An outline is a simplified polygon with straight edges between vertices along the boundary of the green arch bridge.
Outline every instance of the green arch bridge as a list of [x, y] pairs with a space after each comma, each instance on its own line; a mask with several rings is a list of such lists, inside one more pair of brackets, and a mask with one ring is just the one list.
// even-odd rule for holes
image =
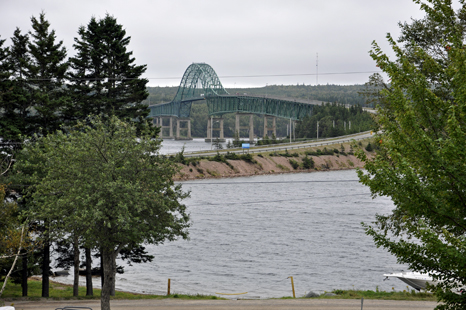
[[[184, 139], [191, 139], [190, 120], [191, 106], [195, 101], [206, 100], [209, 116], [206, 141], [211, 141], [213, 130], [220, 131], [219, 139], [224, 142], [223, 131], [223, 115], [229, 113], [236, 113], [236, 126], [235, 131], [239, 133], [243, 129], [249, 130], [249, 140], [253, 142], [253, 115], [264, 115], [264, 135], [271, 131], [276, 135], [275, 117], [290, 119], [290, 122], [299, 120], [308, 115], [312, 115], [313, 105], [322, 103], [318, 101], [309, 101], [263, 96], [255, 96], [235, 94], [229, 94], [223, 87], [216, 73], [210, 65], [203, 63], [193, 63], [186, 69], [174, 99], [170, 102], [153, 105], [149, 106], [150, 112], [149, 117], [155, 119], [154, 123], [161, 127], [162, 138], [164, 128], [169, 128], [169, 134], [167, 138]], [[239, 127], [239, 120], [241, 116], [249, 116], [250, 120], [248, 127]], [[176, 136], [173, 136], [173, 124], [176, 120]], [[183, 138], [180, 133], [183, 128], [187, 133]], [[169, 118], [169, 125], [164, 125], [164, 119]], [[220, 128], [214, 128], [213, 123], [220, 123]], [[272, 127], [268, 125], [268, 119], [272, 119]], [[180, 127], [183, 122], [188, 124], [184, 127]]]

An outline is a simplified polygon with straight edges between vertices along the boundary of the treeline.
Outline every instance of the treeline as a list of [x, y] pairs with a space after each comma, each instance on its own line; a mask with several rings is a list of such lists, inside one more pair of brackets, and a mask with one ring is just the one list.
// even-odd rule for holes
[[340, 136], [365, 131], [372, 129], [374, 125], [372, 115], [364, 110], [360, 105], [354, 106], [347, 108], [343, 105], [335, 103], [328, 103], [322, 106], [315, 106], [313, 110], [313, 115], [305, 118], [297, 124], [296, 131], [296, 138], [317, 138], [317, 122], [319, 130], [318, 133], [319, 138]]
[[[226, 90], [231, 94], [244, 94], [266, 96], [292, 98], [307, 100], [317, 100], [325, 102], [366, 106], [366, 99], [359, 94], [365, 91], [366, 85], [319, 85], [315, 86], [302, 84], [304, 85], [269, 85], [265, 87], [253, 88], [227, 88]], [[175, 96], [178, 86], [174, 87], [148, 87], [149, 97], [143, 102], [147, 104], [155, 104], [165, 102], [170, 102]]]

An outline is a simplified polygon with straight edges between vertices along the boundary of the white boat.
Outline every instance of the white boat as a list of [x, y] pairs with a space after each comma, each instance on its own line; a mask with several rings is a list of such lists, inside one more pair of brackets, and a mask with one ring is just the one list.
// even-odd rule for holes
[[416, 289], [416, 290], [420, 291], [421, 289], [425, 290], [427, 286], [427, 284], [431, 285], [435, 285], [439, 283], [439, 281], [434, 280], [431, 276], [417, 272], [402, 272], [398, 273], [385, 274], [383, 275], [387, 278], [385, 280], [389, 278], [390, 277], [395, 277]]

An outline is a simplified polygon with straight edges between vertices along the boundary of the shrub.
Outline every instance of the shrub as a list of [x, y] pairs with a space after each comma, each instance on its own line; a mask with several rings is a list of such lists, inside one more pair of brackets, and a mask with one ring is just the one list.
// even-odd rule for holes
[[298, 162], [292, 159], [289, 159], [289, 162], [293, 168], [294, 170], [295, 168], [295, 170], [299, 168], [299, 166], [300, 166]]
[[313, 169], [315, 167], [315, 163], [313, 159], [312, 160], [312, 156], [310, 159], [307, 155], [303, 158], [302, 163], [303, 161], [303, 168], [306, 169]]
[[247, 153], [248, 154], [243, 154], [239, 156], [239, 160], [240, 159], [247, 162], [252, 163], [257, 163], [257, 161], [253, 159], [253, 156], [251, 154]]
[[240, 159], [238, 155], [234, 153], [227, 152], [225, 155], [225, 159], [234, 160], [238, 160]]
[[370, 142], [369, 142], [365, 148], [366, 151], [371, 152], [373, 151], [373, 148]]

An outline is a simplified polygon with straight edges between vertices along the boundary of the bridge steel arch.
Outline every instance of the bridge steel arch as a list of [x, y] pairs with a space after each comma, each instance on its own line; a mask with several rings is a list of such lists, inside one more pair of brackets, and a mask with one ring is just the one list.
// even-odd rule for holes
[[299, 120], [306, 116], [312, 114], [313, 104], [284, 99], [270, 98], [257, 96], [237, 95], [230, 95], [223, 87], [220, 80], [212, 67], [205, 63], [193, 63], [186, 69], [174, 99], [170, 102], [149, 106], [150, 112], [149, 118], [164, 116], [172, 116], [180, 118], [189, 118], [191, 110], [192, 103], [201, 100], [206, 100], [208, 106], [209, 116], [216, 115], [220, 116], [229, 113], [249, 113], [279, 117], [294, 120]]
[[192, 63], [186, 70], [182, 78], [180, 85], [174, 98], [171, 102], [150, 106], [150, 113], [149, 117], [166, 116], [174, 116], [180, 118], [186, 118], [190, 116], [192, 102], [200, 100], [204, 100], [206, 96], [215, 96], [228, 95], [228, 93], [223, 87], [216, 73], [210, 65], [203, 63]]

